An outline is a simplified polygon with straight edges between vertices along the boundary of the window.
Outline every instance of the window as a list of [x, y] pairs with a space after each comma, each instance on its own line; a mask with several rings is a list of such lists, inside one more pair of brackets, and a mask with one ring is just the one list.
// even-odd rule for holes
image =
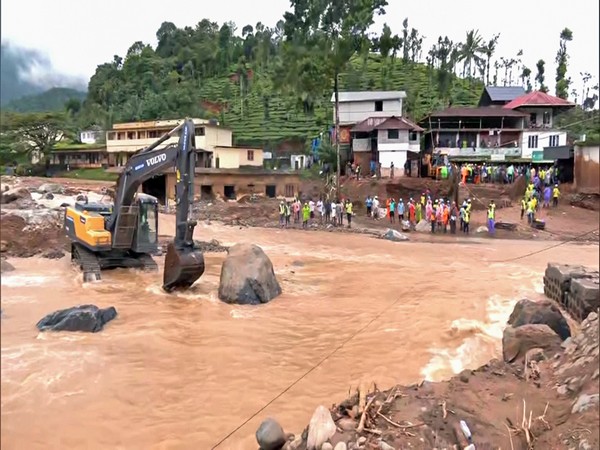
[[535, 127], [537, 122], [537, 114], [535, 113], [530, 113], [530, 123], [531, 127]]
[[145, 139], [147, 135], [147, 132], [144, 130], [142, 130], [137, 132], [138, 134], [138, 139]]
[[409, 141], [417, 141], [419, 140], [418, 133], [416, 132], [410, 132], [409, 135]]
[[388, 139], [399, 139], [399, 130], [395, 129], [389, 129], [387, 135], [388, 133]]
[[294, 185], [292, 184], [287, 184], [285, 187], [285, 197], [294, 197], [294, 191], [295, 193]]
[[196, 128], [195, 129], [195, 136], [204, 136], [205, 134], [205, 128], [203, 127], [198, 127]]
[[250, 161], [254, 161], [254, 151], [252, 150], [247, 150], [247, 160]]
[[538, 148], [538, 136], [536, 135], [530, 135], [528, 138], [528, 148]]
[[383, 101], [375, 101], [375, 111], [378, 112], [382, 112], [383, 110]]
[[558, 147], [559, 145], [559, 135], [551, 135], [549, 138], [549, 147]]
[[132, 132], [127, 132], [127, 140], [135, 140], [136, 138], [136, 134], [138, 134], [134, 131]]
[[116, 133], [114, 132], [109, 132], [108, 135], [108, 140], [115, 140], [116, 138]]
[[549, 111], [544, 111], [543, 116], [543, 124], [545, 125], [549, 125], [550, 123], [551, 116]]

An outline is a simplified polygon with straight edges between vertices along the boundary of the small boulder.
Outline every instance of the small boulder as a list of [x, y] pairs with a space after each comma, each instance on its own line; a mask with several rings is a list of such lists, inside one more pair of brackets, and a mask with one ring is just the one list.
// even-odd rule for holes
[[6, 252], [8, 250], [9, 246], [8, 242], [4, 240], [1, 240], [0, 243], [0, 252]]
[[476, 233], [488, 233], [489, 231], [487, 227], [485, 226], [480, 226], [476, 229]]
[[415, 227], [415, 231], [422, 232], [427, 232], [431, 230], [431, 225], [428, 221], [424, 220], [421, 220]]
[[237, 244], [229, 249], [229, 253], [222, 266], [218, 294], [219, 298], [226, 303], [249, 304], [254, 305], [268, 302], [282, 293], [281, 288], [276, 278], [271, 261], [261, 248], [253, 244]]
[[11, 265], [7, 260], [3, 259], [1, 259], [0, 262], [0, 273], [10, 272], [15, 270], [14, 266]]
[[594, 407], [599, 404], [600, 396], [599, 394], [582, 394], [575, 402], [572, 407], [572, 414], [582, 413], [583, 412]]
[[36, 190], [41, 193], [47, 193], [58, 194], [62, 193], [63, 189], [63, 188], [60, 184], [54, 183], [44, 183]]
[[76, 196], [76, 201], [81, 202], [86, 202], [86, 198], [88, 197], [84, 196], [86, 195], [80, 194]]
[[96, 332], [101, 331], [106, 323], [112, 320], [116, 317], [117, 313], [116, 309], [112, 307], [101, 309], [94, 305], [82, 305], [57, 311], [46, 316], [37, 323], [37, 328], [41, 331], [73, 331]]
[[307, 441], [307, 450], [317, 450], [321, 449], [322, 445], [330, 439], [336, 432], [336, 426], [328, 409], [321, 405], [317, 407], [309, 423]]
[[54, 199], [54, 194], [50, 192], [48, 192], [44, 194], [43, 198], [46, 199], [50, 200]]
[[410, 223], [408, 220], [405, 220], [401, 221], [401, 230], [407, 232], [405, 231], [410, 231]]
[[389, 229], [381, 236], [383, 240], [384, 239], [396, 242], [406, 241], [410, 239], [405, 235], [393, 229]]
[[18, 200], [32, 200], [30, 191], [23, 187], [18, 188], [14, 188], [7, 191], [1, 193], [0, 203], [4, 204], [8, 204], [14, 202]]
[[528, 351], [535, 348], [541, 348], [548, 357], [560, 351], [561, 339], [554, 331], [544, 324], [527, 324], [516, 328], [511, 326], [506, 327], [503, 334], [502, 344], [504, 361], [511, 362], [523, 360]]
[[563, 341], [571, 336], [570, 328], [566, 320], [558, 308], [551, 302], [546, 300], [537, 302], [527, 299], [521, 299], [515, 306], [508, 320], [508, 324], [515, 328], [529, 324], [544, 324], [551, 328]]
[[40, 255], [44, 258], [51, 259], [60, 259], [64, 257], [65, 253], [60, 249], [50, 249], [46, 251]]
[[279, 423], [275, 419], [267, 418], [260, 425], [256, 432], [256, 438], [261, 450], [280, 450], [286, 442], [286, 437], [283, 429]]

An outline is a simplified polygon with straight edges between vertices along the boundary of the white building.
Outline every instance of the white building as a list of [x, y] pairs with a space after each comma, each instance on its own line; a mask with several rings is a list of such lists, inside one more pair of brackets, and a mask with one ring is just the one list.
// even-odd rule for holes
[[[353, 125], [370, 117], [385, 117], [396, 116], [401, 117], [403, 110], [403, 99], [407, 97], [405, 91], [369, 91], [367, 92], [339, 92], [339, 115], [340, 125]], [[335, 92], [331, 98], [331, 102], [335, 104]], [[333, 123], [335, 123], [335, 107], [334, 105], [333, 118]]]
[[524, 113], [528, 115], [522, 135], [520, 145], [522, 149], [522, 157], [527, 159], [538, 160], [542, 159], [545, 148], [561, 147], [567, 145], [567, 132], [554, 127], [554, 117], [560, 112], [575, 107], [575, 104], [563, 99], [549, 95], [539, 91], [535, 91], [517, 98], [505, 105], [505, 109], [515, 110]]
[[86, 144], [94, 144], [98, 142], [102, 137], [104, 133], [103, 131], [97, 130], [84, 130], [79, 133], [79, 139], [81, 143]]

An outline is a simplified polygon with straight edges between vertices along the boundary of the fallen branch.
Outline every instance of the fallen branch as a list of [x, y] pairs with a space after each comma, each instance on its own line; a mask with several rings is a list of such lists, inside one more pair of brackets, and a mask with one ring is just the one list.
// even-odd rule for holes
[[373, 395], [373, 397], [368, 401], [362, 414], [357, 428], [356, 430], [359, 434], [361, 432], [365, 429], [364, 426], [368, 410], [375, 399], [377, 395]]
[[378, 412], [377, 415], [381, 417], [387, 422], [392, 425], [398, 428], [405, 429], [416, 428], [425, 425], [424, 421], [417, 424], [403, 425], [399, 424], [386, 417], [386, 416]]

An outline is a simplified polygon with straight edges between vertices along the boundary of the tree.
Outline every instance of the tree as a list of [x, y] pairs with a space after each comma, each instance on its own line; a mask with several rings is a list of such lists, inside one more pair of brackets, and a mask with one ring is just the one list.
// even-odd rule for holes
[[538, 90], [545, 93], [549, 92], [547, 87], [544, 83], [545, 79], [545, 61], [541, 59], [536, 63], [537, 73], [535, 79]]
[[555, 60], [557, 64], [555, 81], [556, 81], [555, 93], [557, 97], [564, 99], [568, 99], [568, 93], [571, 80], [566, 77], [568, 61], [568, 57], [566, 43], [573, 40], [573, 34], [571, 30], [565, 27], [560, 34], [559, 48]]
[[[287, 56], [294, 55], [296, 48], [308, 49], [311, 55], [321, 55], [320, 62], [323, 66], [322, 72], [334, 81], [335, 135], [336, 139], [338, 195], [341, 164], [340, 159], [339, 134], [339, 75], [346, 66], [351, 57], [364, 47], [367, 36], [367, 31], [374, 22], [374, 14], [385, 14], [386, 0], [291, 0], [292, 12], [286, 12], [284, 16], [285, 22], [284, 28], [287, 47], [291, 50]], [[312, 74], [296, 72], [298, 78], [303, 78]]]
[[496, 34], [491, 38], [483, 48], [483, 53], [486, 57], [486, 76], [485, 80], [487, 85], [491, 84], [490, 83], [490, 67], [491, 59], [494, 54], [496, 50], [500, 34]]
[[481, 45], [482, 38], [481, 37], [478, 30], [471, 30], [467, 32], [466, 39], [460, 50], [460, 60], [463, 61], [463, 78], [465, 74], [472, 78], [473, 74], [473, 67], [477, 67], [477, 66], [481, 59], [481, 54], [484, 53], [484, 49]]
[[531, 70], [523, 65], [522, 73], [521, 74], [522, 86], [526, 88], [526, 92], [529, 93], [532, 91], [531, 78], [530, 80], [531, 74]]

